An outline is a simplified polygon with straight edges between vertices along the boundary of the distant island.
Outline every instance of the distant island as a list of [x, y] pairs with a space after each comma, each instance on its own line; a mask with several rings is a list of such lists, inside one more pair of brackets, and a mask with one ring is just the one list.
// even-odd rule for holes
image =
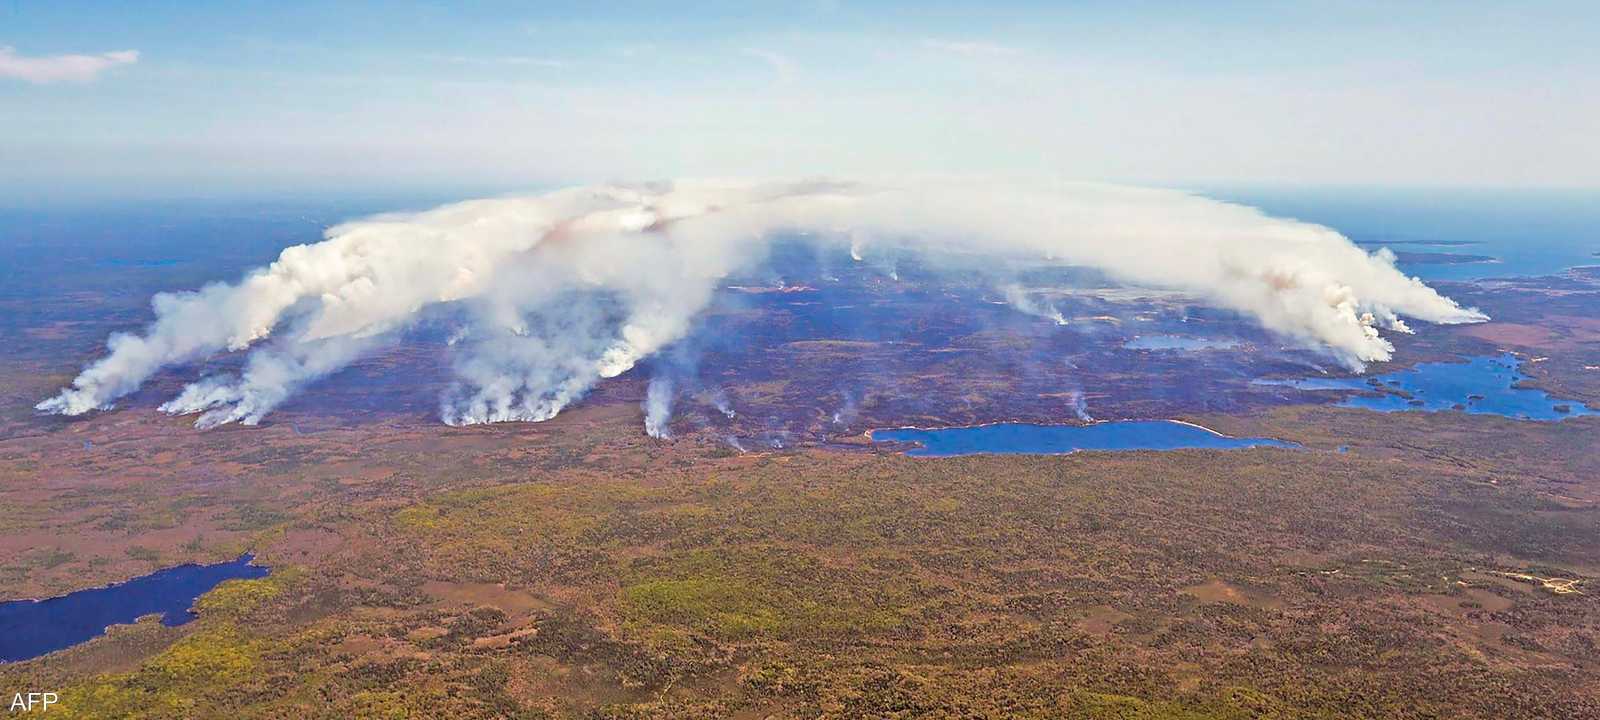
[[1481, 244], [1481, 241], [1465, 240], [1447, 240], [1404, 238], [1394, 239], [1363, 239], [1353, 240], [1354, 244], [1366, 246], [1388, 246], [1407, 245], [1430, 246], [1460, 246]]
[[1394, 253], [1398, 262], [1412, 264], [1464, 264], [1498, 262], [1497, 258], [1491, 256], [1468, 254], [1433, 252], [1414, 252], [1398, 251]]

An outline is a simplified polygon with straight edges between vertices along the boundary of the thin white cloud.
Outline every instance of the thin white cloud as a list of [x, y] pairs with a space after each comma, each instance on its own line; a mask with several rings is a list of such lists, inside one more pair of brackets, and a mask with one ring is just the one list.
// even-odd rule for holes
[[770, 66], [780, 81], [790, 81], [798, 71], [798, 65], [787, 57], [779, 53], [758, 48], [744, 48], [741, 52], [745, 55], [758, 59]]
[[624, 45], [616, 48], [616, 53], [624, 58], [631, 59], [635, 57], [654, 53], [658, 49], [656, 45], [652, 43], [640, 43]]
[[522, 66], [558, 69], [570, 67], [570, 62], [555, 58], [527, 56], [483, 56], [443, 55], [430, 55], [429, 58], [438, 61], [459, 64], [464, 64], [488, 66]]
[[0, 78], [17, 79], [36, 84], [45, 84], [61, 82], [88, 82], [93, 80], [101, 73], [114, 67], [136, 63], [141, 55], [137, 50], [114, 51], [91, 55], [69, 54], [31, 57], [18, 54], [13, 47], [0, 46]]
[[1021, 50], [1014, 47], [979, 41], [965, 41], [924, 38], [921, 44], [928, 49], [969, 58], [996, 58], [1013, 57], [1021, 54]]

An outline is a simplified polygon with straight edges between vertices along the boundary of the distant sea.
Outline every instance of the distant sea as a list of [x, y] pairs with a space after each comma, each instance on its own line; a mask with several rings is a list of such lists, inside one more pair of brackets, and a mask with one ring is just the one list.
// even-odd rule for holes
[[1459, 280], [1556, 274], [1575, 266], [1600, 264], [1600, 191], [1451, 190], [1306, 188], [1300, 189], [1205, 190], [1209, 197], [1256, 206], [1270, 214], [1330, 226], [1371, 251], [1386, 245], [1398, 253], [1441, 253], [1495, 257], [1497, 261], [1452, 264], [1432, 262], [1398, 263], [1406, 273], [1428, 280]]

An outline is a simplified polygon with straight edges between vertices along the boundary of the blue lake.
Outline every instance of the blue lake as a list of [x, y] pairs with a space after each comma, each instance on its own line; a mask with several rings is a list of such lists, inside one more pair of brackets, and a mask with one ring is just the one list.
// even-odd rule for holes
[[259, 578], [268, 574], [268, 568], [251, 564], [253, 557], [247, 554], [234, 561], [208, 565], [181, 565], [106, 587], [89, 589], [43, 600], [23, 600], [0, 603], [0, 662], [12, 662], [30, 659], [81, 643], [103, 634], [110, 625], [131, 623], [146, 615], [161, 614], [161, 623], [170, 626], [182, 625], [194, 619], [190, 609], [198, 597], [226, 580]]
[[1458, 411], [1476, 414], [1490, 414], [1525, 420], [1559, 420], [1574, 416], [1600, 414], [1582, 403], [1558, 399], [1540, 390], [1514, 387], [1524, 376], [1518, 371], [1519, 361], [1513, 354], [1477, 357], [1464, 362], [1423, 363], [1408, 369], [1366, 378], [1316, 378], [1286, 381], [1256, 381], [1262, 384], [1279, 384], [1303, 390], [1352, 392], [1339, 405], [1381, 411]]
[[1167, 420], [1101, 422], [1080, 426], [1013, 423], [934, 429], [903, 428], [874, 430], [871, 434], [872, 441], [914, 443], [920, 446], [905, 453], [914, 456], [949, 456], [990, 453], [1060, 454], [1084, 450], [1130, 451], [1135, 450], [1170, 450], [1188, 448], [1231, 449], [1264, 446], [1279, 447], [1299, 447], [1295, 444], [1267, 438], [1234, 438], [1192, 424]]
[[1125, 343], [1124, 348], [1142, 350], [1173, 350], [1177, 351], [1229, 349], [1239, 346], [1239, 341], [1225, 338], [1209, 338], [1173, 335], [1142, 335]]

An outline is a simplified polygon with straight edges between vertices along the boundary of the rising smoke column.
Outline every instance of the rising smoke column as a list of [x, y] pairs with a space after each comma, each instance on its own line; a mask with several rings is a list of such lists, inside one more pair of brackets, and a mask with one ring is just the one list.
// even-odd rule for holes
[[615, 377], [685, 335], [724, 278], [759, 264], [774, 233], [791, 230], [849, 248], [857, 258], [876, 243], [936, 252], [986, 267], [999, 259], [1092, 266], [1130, 285], [1181, 291], [1254, 317], [1267, 329], [1322, 351], [1352, 369], [1389, 359], [1393, 348], [1379, 330], [1408, 331], [1400, 316], [1443, 324], [1486, 320], [1395, 269], [1393, 255], [1366, 253], [1329, 228], [1266, 216], [1255, 209], [1177, 192], [1091, 184], [1016, 184], [941, 180], [861, 183], [688, 181], [657, 185], [581, 187], [536, 196], [462, 202], [419, 213], [379, 216], [332, 227], [321, 242], [287, 248], [276, 261], [233, 284], [214, 283], [194, 292], [156, 295], [156, 320], [138, 334], [115, 334], [107, 342], [109, 352], [37, 409], [73, 416], [108, 407], [163, 368], [233, 351], [250, 352], [242, 375], [205, 377], [162, 407], [170, 413], [201, 413], [197, 426], [255, 422], [298, 389], [379, 347], [429, 306], [455, 302], [470, 310], [454, 365], [458, 382], [442, 400], [441, 417], [452, 424], [549, 419], [603, 378]]
[[674, 384], [670, 377], [659, 375], [652, 378], [647, 389], [646, 397], [642, 404], [645, 415], [645, 431], [650, 437], [660, 439], [670, 437], [668, 426], [671, 417], [674, 394]]
[[1048, 319], [1060, 326], [1067, 326], [1069, 322], [1058, 308], [1051, 304], [1037, 300], [1027, 294], [1027, 292], [1020, 284], [1008, 283], [1001, 288], [1007, 303], [1019, 311], [1025, 314]]

